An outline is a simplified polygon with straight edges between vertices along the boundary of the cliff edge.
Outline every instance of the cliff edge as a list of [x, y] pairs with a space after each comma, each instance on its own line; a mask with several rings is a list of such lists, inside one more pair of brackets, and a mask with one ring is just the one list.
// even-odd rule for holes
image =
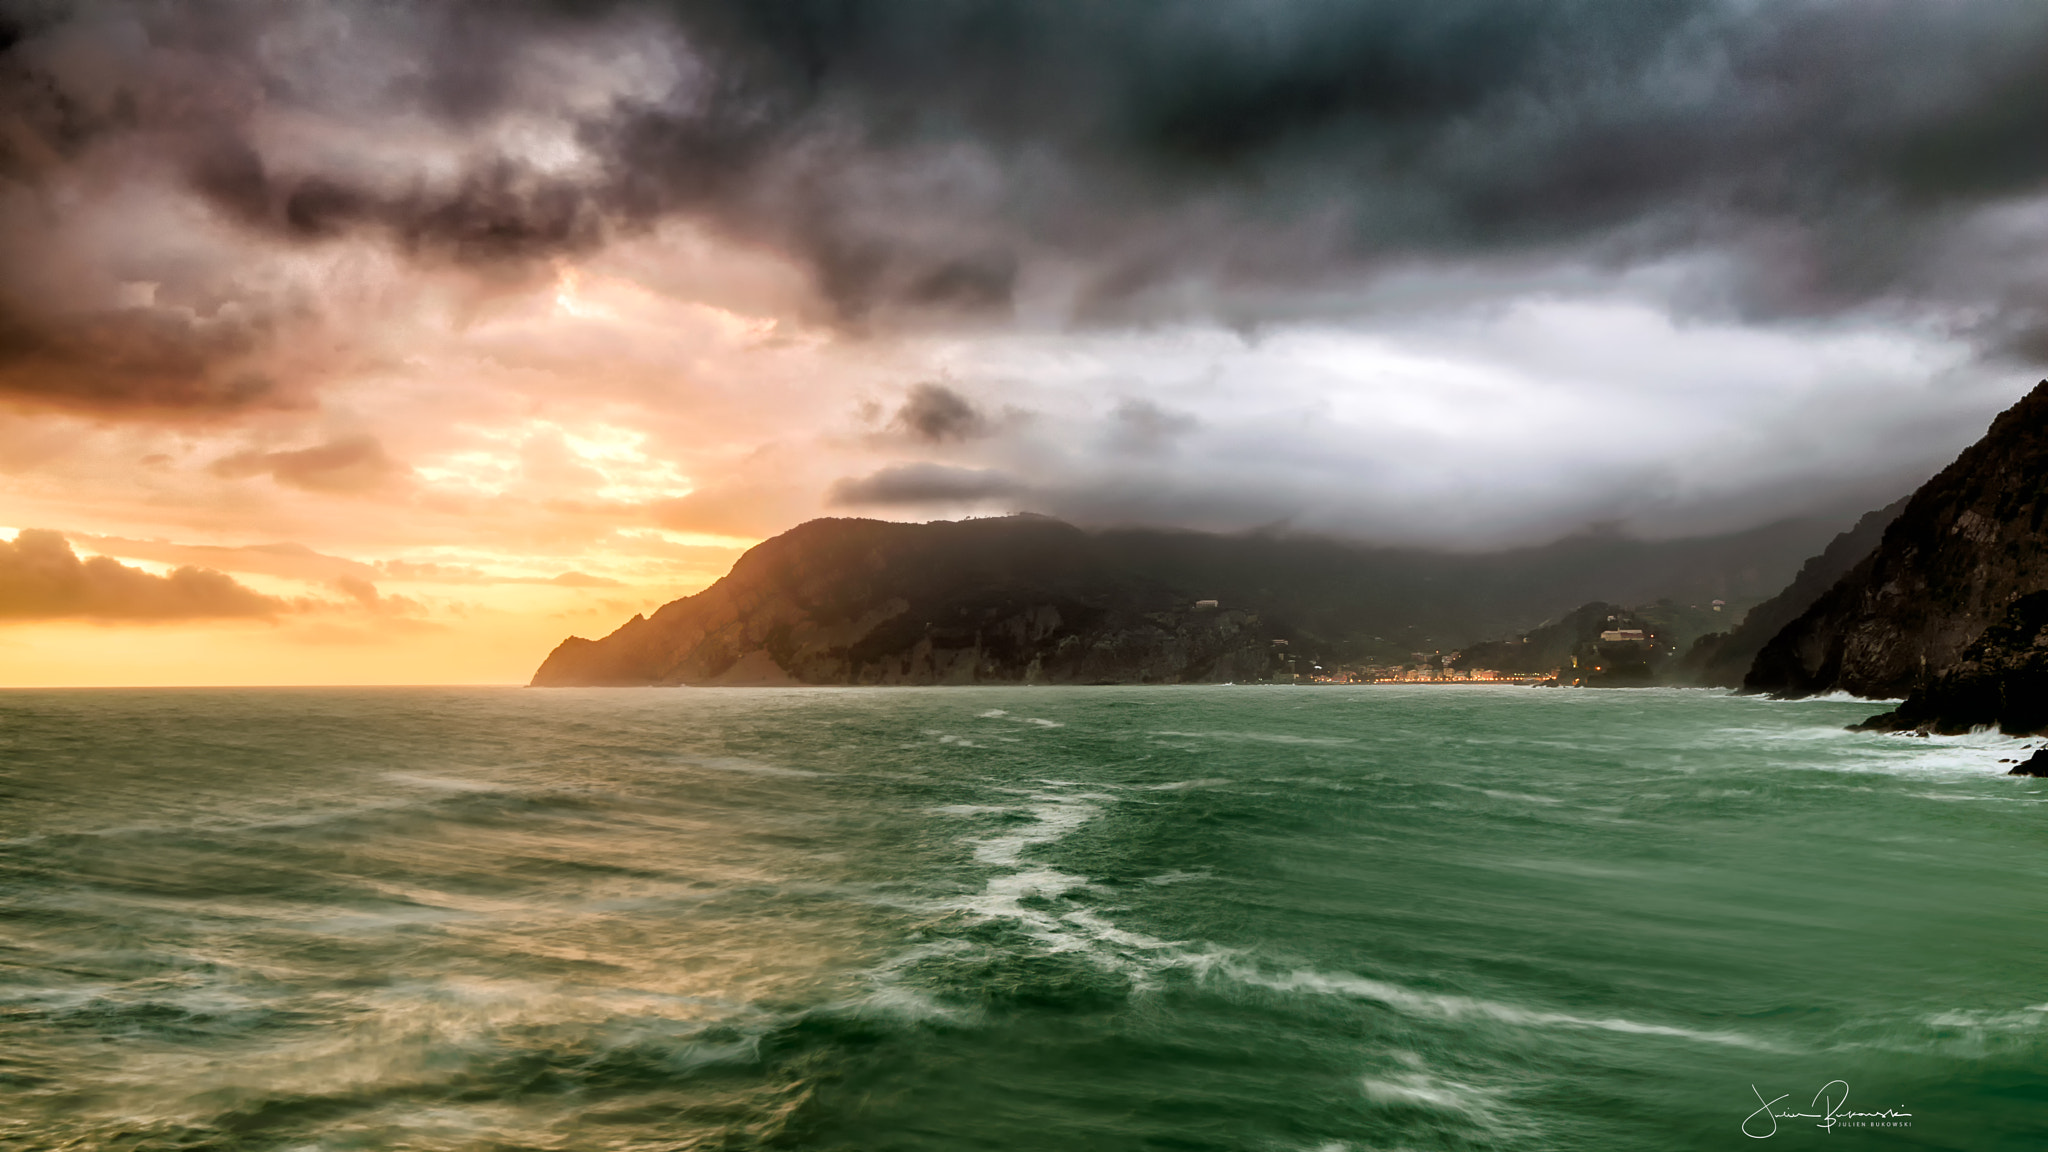
[[1764, 647], [1744, 680], [1744, 690], [1793, 697], [1840, 691], [1868, 697], [1900, 697], [1926, 686], [1961, 659], [1968, 648], [2023, 595], [2048, 589], [2048, 538], [2042, 531], [2048, 516], [2048, 380], [1997, 417], [1984, 437], [1914, 493], [1875, 549]]
[[1996, 727], [2010, 735], [2030, 735], [2048, 731], [2048, 592], [2035, 592], [2020, 598], [1970, 645], [1955, 664], [1906, 698], [1898, 709], [1871, 718], [1856, 728], [1883, 731], [1919, 730], [1948, 735], [1964, 734], [1978, 727]]

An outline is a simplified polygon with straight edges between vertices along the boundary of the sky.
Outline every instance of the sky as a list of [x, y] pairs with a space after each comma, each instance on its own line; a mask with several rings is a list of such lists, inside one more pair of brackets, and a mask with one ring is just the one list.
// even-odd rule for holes
[[2015, 0], [680, 0], [668, 3], [0, 0], [0, 685], [522, 682], [563, 635], [594, 635], [716, 579], [747, 546], [821, 514], [923, 520], [1030, 510], [1089, 524], [1285, 530], [1461, 551], [1541, 542], [1597, 525], [1661, 539], [1880, 507], [1934, 473], [2048, 371], [2048, 6]]

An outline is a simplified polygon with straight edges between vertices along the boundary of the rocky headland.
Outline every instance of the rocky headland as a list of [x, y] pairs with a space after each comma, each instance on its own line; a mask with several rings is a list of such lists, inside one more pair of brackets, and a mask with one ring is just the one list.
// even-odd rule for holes
[[[1960, 669], [1973, 645], [2027, 594], [2048, 590], [2048, 441], [2048, 381], [1995, 419], [1986, 435], [1912, 495], [1873, 550], [1763, 647], [1743, 682], [1745, 690], [1793, 697], [1840, 691], [1867, 697], [1906, 697], [1928, 688], [1951, 669]], [[1985, 669], [2007, 667], [1995, 653], [1985, 652]]]
[[600, 641], [571, 637], [554, 650], [532, 679], [534, 686], [892, 684], [1201, 682], [1264, 678], [1272, 658], [1266, 632], [1256, 614], [1197, 606], [1187, 596], [1138, 575], [1099, 571], [1086, 532], [1057, 520], [1028, 516], [923, 524], [837, 519], [811, 521], [754, 548], [711, 588], [634, 619]]
[[1950, 735], [1963, 734], [1980, 727], [1995, 727], [2013, 736], [2048, 732], [2048, 590], [2021, 596], [1966, 648], [1959, 659], [1909, 695], [1896, 710], [1873, 717], [1857, 727], [1868, 730], [1893, 731], [1917, 730]]

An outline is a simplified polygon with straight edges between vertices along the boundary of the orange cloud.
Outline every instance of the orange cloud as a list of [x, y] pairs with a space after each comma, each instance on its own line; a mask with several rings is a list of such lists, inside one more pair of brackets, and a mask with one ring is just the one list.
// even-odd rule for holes
[[255, 365], [253, 353], [270, 337], [264, 326], [237, 315], [206, 317], [181, 309], [139, 307], [43, 316], [14, 302], [0, 301], [0, 391], [53, 405], [96, 410], [159, 410], [215, 412], [260, 406], [285, 406], [292, 402], [272, 377]]
[[19, 620], [85, 619], [107, 621], [157, 621], [234, 618], [269, 618], [288, 608], [284, 601], [251, 590], [218, 571], [186, 566], [161, 577], [98, 555], [82, 561], [59, 532], [31, 529], [20, 532], [12, 542], [0, 543], [0, 618]]
[[210, 471], [224, 478], [241, 478], [267, 474], [278, 483], [314, 492], [353, 494], [391, 487], [410, 474], [410, 469], [390, 457], [376, 438], [365, 434], [336, 439], [302, 450], [260, 453], [249, 451], [236, 453], [214, 462]]

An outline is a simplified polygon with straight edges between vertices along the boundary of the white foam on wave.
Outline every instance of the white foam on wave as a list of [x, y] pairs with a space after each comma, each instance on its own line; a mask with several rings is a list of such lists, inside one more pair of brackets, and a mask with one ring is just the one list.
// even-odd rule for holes
[[1836, 691], [1823, 694], [1796, 698], [1783, 699], [1761, 694], [1746, 694], [1731, 692], [1721, 693], [1732, 698], [1779, 706], [1795, 706], [1822, 703], [1850, 703], [1870, 706], [1881, 709], [1894, 708], [1903, 703], [1903, 698], [1869, 698], [1842, 691]]
[[1005, 866], [1018, 866], [1025, 847], [1061, 840], [1067, 833], [1093, 819], [1100, 811], [1099, 807], [1080, 798], [1040, 793], [1032, 797], [1039, 802], [1023, 808], [1036, 820], [1035, 824], [1001, 835], [975, 840], [974, 858], [984, 863]]
[[986, 719], [1000, 719], [1015, 723], [1051, 729], [1065, 727], [1065, 723], [1045, 718], [1013, 716], [1004, 709], [990, 709], [976, 714], [977, 718]]
[[[1117, 797], [1096, 791], [1040, 791], [1029, 792], [1026, 803], [1006, 810], [1030, 814], [1033, 823], [970, 841], [977, 862], [1011, 870], [987, 879], [981, 891], [951, 903], [952, 908], [977, 918], [1011, 922], [1048, 953], [1077, 955], [1104, 969], [1124, 975], [1138, 987], [1148, 987], [1154, 975], [1176, 968], [1208, 968], [1225, 954], [1214, 946], [1192, 951], [1184, 941], [1171, 941], [1122, 928], [1093, 909], [1082, 907], [1059, 911], [1043, 906], [1091, 885], [1090, 879], [1025, 859], [1028, 849], [1055, 842], [1096, 818]], [[1051, 788], [1074, 787], [1057, 782], [1047, 782]]]
[[[1243, 951], [1205, 942], [1165, 939], [1121, 927], [1093, 908], [1056, 909], [1044, 906], [1090, 884], [1089, 879], [1025, 859], [1030, 849], [1059, 841], [1096, 818], [1115, 797], [1098, 792], [1065, 791], [1079, 784], [1048, 781], [1049, 789], [1027, 793], [1027, 803], [1003, 810], [1029, 813], [1032, 824], [971, 841], [977, 862], [1012, 870], [990, 878], [981, 891], [949, 905], [974, 917], [1011, 922], [1047, 952], [1079, 955], [1102, 968], [1125, 975], [1137, 989], [1152, 987], [1156, 978], [1174, 970], [1188, 970], [1199, 980], [1219, 976], [1274, 991], [1341, 996], [1372, 1001], [1407, 1015], [1448, 1020], [1483, 1019], [1521, 1027], [1591, 1030], [1770, 1051], [1778, 1046], [1744, 1034], [1642, 1022], [1617, 1016], [1597, 1017], [1527, 1008], [1466, 996], [1421, 991], [1370, 978], [1300, 969], [1278, 976], [1243, 961]], [[1417, 1073], [1367, 1080], [1368, 1091], [1390, 1101], [1400, 1097], [1481, 1118], [1486, 1097], [1469, 1087]], [[1148, 882], [1167, 883], [1214, 878], [1203, 874], [1169, 873]], [[958, 813], [988, 806], [954, 805]]]
[[1485, 1144], [1512, 1147], [1551, 1146], [1532, 1117], [1513, 1105], [1511, 1086], [1476, 1083], [1439, 1072], [1414, 1051], [1393, 1050], [1382, 1054], [1396, 1066], [1376, 1068], [1359, 1077], [1359, 1087], [1366, 1101], [1384, 1110], [1417, 1110], [1434, 1114], [1430, 1127], [1439, 1130], [1468, 1126], [1476, 1130]]
[[1847, 774], [1871, 773], [1896, 776], [1982, 776], [1988, 773], [2003, 774], [2010, 765], [1999, 761], [2025, 758], [2039, 743], [2039, 737], [2015, 737], [1987, 728], [1956, 736], [1891, 734], [1852, 731], [1835, 723], [1790, 729], [1762, 727], [1729, 727], [1718, 730], [1722, 738], [1767, 754], [1786, 744], [1818, 746], [1811, 753], [1801, 748], [1798, 761], [1789, 767]]
[[1497, 1092], [1419, 1072], [1403, 1072], [1384, 1077], [1361, 1076], [1361, 1086], [1368, 1099], [1380, 1104], [1404, 1105], [1460, 1114], [1480, 1119], [1490, 1119], [1492, 1104]]
[[1479, 1018], [1520, 1026], [1600, 1030], [1618, 1033], [1655, 1036], [1761, 1050], [1777, 1050], [1773, 1044], [1738, 1033], [1699, 1030], [1673, 1026], [1643, 1023], [1618, 1017], [1597, 1018], [1527, 1008], [1459, 995], [1424, 992], [1388, 982], [1346, 974], [1329, 974], [1300, 969], [1279, 977], [1241, 964], [1224, 963], [1218, 971], [1246, 984], [1277, 991], [1322, 994], [1369, 1000], [1409, 1015], [1451, 1020]]
[[2014, 1011], [1966, 1010], [1961, 1009], [1932, 1014], [1925, 1019], [1931, 1027], [1987, 1031], [2021, 1031], [2032, 1032], [2048, 1030], [2048, 1004], [2030, 1006]]
[[859, 1016], [881, 1015], [912, 1023], [959, 1022], [967, 1015], [967, 1010], [942, 1003], [928, 994], [904, 983], [904, 978], [913, 967], [928, 960], [977, 950], [976, 946], [966, 941], [944, 939], [921, 943], [866, 970], [862, 975], [871, 987], [864, 996], [826, 1006], [823, 1010], [829, 1012], [849, 1012]]
[[2000, 734], [1979, 732], [1964, 736], [1915, 738], [1886, 737], [1900, 744], [1872, 748], [1879, 755], [1859, 758], [1855, 763], [1843, 765], [1815, 765], [1828, 770], [1848, 769], [1918, 777], [1981, 777], [1987, 775], [2004, 776], [2011, 766], [1999, 761], [2016, 758], [2024, 759], [2030, 747], [2019, 739]]
[[1765, 727], [1728, 726], [1714, 730], [1717, 735], [1759, 744], [1782, 744], [1788, 742], [1851, 742], [1870, 739], [1868, 734], [1855, 732], [1842, 725], [1829, 725], [1792, 729]]

